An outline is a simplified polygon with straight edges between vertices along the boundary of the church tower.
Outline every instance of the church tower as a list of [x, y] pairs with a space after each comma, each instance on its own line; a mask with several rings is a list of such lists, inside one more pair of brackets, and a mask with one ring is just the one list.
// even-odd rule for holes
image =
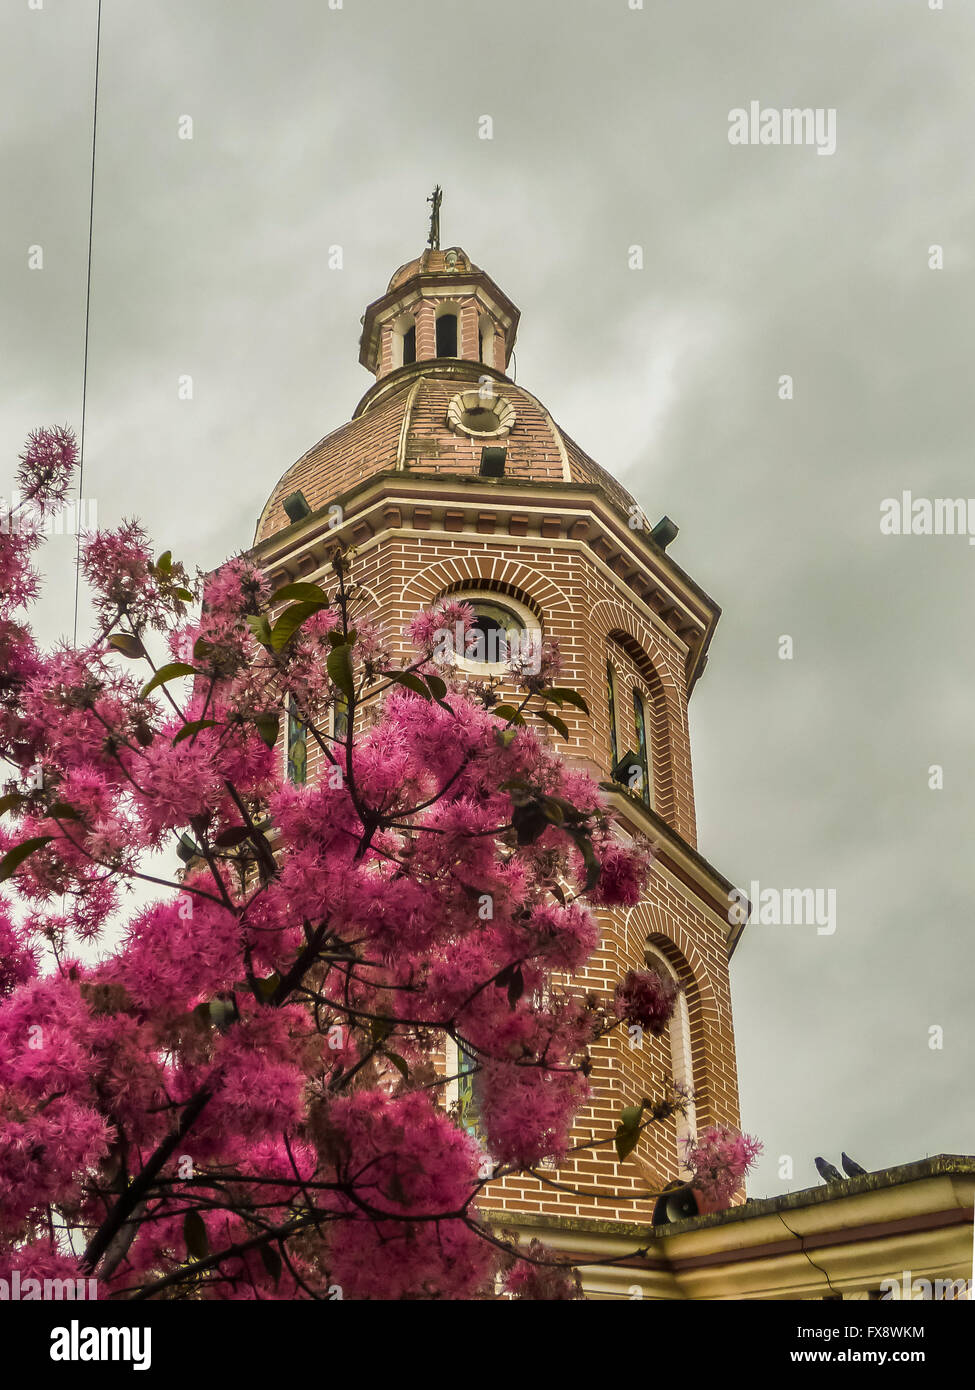
[[[326, 580], [336, 544], [355, 547], [352, 575], [402, 665], [414, 656], [404, 631], [411, 616], [447, 596], [471, 602], [483, 630], [524, 628], [558, 640], [563, 663], [559, 683], [581, 692], [592, 717], [563, 709], [570, 742], [548, 731], [563, 756], [615, 788], [608, 795], [625, 834], [643, 834], [657, 847], [645, 900], [630, 910], [599, 911], [604, 939], [581, 981], [608, 996], [625, 970], [649, 964], [679, 981], [683, 991], [667, 1037], [636, 1042], [618, 1031], [594, 1051], [593, 1101], [578, 1117], [578, 1143], [594, 1134], [609, 1142], [537, 1178], [507, 1179], [486, 1188], [481, 1207], [504, 1225], [542, 1235], [566, 1222], [649, 1223], [652, 1205], [632, 1196], [680, 1176], [679, 1140], [712, 1123], [738, 1124], [738, 1094], [728, 964], [740, 927], [729, 925], [730, 885], [697, 849], [687, 700], [703, 670], [720, 609], [667, 553], [677, 529], [665, 518], [651, 528], [631, 496], [560, 428], [544, 404], [508, 375], [520, 316], [510, 298], [458, 247], [440, 250], [437, 194], [431, 243], [419, 257], [401, 266], [363, 316], [359, 360], [375, 377], [348, 421], [312, 447], [281, 477], [259, 519], [253, 554], [277, 585], [296, 579]], [[685, 1118], [653, 1126], [634, 1154], [619, 1164], [611, 1140], [623, 1106], [661, 1095], [669, 1077], [692, 1089], [694, 1101]], [[476, 1113], [476, 1081], [456, 1087], [462, 1113]], [[474, 677], [501, 673], [503, 664], [465, 662]], [[317, 775], [313, 751], [308, 749], [307, 776]]]

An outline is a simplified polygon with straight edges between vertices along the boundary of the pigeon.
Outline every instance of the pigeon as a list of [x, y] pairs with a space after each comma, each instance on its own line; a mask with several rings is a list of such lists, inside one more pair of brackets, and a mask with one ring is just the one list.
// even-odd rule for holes
[[816, 1157], [814, 1161], [818, 1172], [825, 1182], [843, 1182], [843, 1176], [836, 1168], [836, 1167], [821, 1157]]
[[841, 1155], [841, 1162], [845, 1173], [850, 1177], [866, 1175], [867, 1171], [844, 1152]]

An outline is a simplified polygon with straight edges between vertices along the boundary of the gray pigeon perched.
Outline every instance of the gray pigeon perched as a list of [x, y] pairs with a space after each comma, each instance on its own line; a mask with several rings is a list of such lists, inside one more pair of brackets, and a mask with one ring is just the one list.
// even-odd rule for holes
[[814, 1161], [818, 1172], [825, 1182], [843, 1182], [843, 1176], [836, 1168], [836, 1167], [821, 1157], [816, 1157]]
[[866, 1175], [867, 1171], [844, 1152], [841, 1155], [841, 1162], [845, 1173], [850, 1177]]

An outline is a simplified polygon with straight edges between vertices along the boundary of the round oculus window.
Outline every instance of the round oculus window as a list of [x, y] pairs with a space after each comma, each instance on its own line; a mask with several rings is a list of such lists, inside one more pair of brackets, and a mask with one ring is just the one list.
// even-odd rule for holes
[[447, 414], [448, 427], [454, 432], [474, 438], [503, 438], [509, 434], [515, 422], [516, 412], [510, 402], [485, 389], [473, 389], [454, 396], [449, 402]]

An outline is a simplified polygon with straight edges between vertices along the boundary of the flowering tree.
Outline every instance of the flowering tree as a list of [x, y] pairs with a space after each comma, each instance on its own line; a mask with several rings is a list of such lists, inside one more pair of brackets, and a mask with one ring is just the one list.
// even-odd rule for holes
[[[501, 1273], [512, 1296], [554, 1298], [577, 1292], [565, 1269], [534, 1244], [516, 1253], [477, 1216], [477, 1196], [488, 1180], [567, 1153], [573, 1115], [588, 1094], [589, 1048], [622, 1021], [660, 1032], [674, 1006], [673, 990], [650, 972], [631, 972], [608, 1002], [564, 984], [599, 943], [592, 906], [636, 903], [649, 864], [646, 851], [616, 839], [598, 787], [548, 751], [539, 720], [564, 731], [557, 709], [583, 700], [556, 685], [557, 651], [511, 674], [523, 693], [518, 705], [446, 680], [431, 658], [440, 633], [473, 616], [459, 604], [414, 619], [415, 662], [395, 670], [377, 629], [362, 617], [347, 558], [335, 556], [333, 592], [302, 582], [274, 592], [250, 559], [234, 559], [204, 581], [199, 619], [188, 617], [200, 587], [168, 553], [155, 560], [138, 524], [86, 537], [80, 559], [98, 617], [94, 637], [82, 647], [40, 652], [21, 613], [39, 588], [30, 560], [71, 481], [76, 445], [66, 429], [32, 434], [17, 475], [22, 501], [0, 535], [0, 753], [10, 766], [0, 839], [0, 1017], [0, 1276], [97, 1277], [101, 1296], [225, 1298], [471, 1298], [493, 1295]], [[477, 1061], [480, 1120], [491, 1159], [450, 1114], [437, 1049], [447, 1037]], [[752, 1157], [751, 1141], [723, 1132], [699, 1140], [701, 1179], [733, 1193]], [[296, 785], [279, 775], [278, 726], [289, 708], [322, 761], [314, 785]], [[625, 1156], [647, 1125], [683, 1105], [677, 1092], [632, 1108], [609, 1141]], [[169, 877], [167, 853], [177, 841], [184, 870]]]

